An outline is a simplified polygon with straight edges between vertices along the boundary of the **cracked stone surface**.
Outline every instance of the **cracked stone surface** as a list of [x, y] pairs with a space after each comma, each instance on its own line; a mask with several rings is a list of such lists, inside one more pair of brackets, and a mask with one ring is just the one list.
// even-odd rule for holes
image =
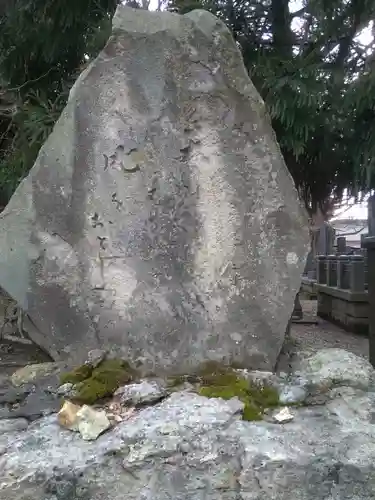
[[[242, 403], [236, 400], [207, 399], [189, 391], [177, 392], [154, 406], [139, 409], [127, 420], [119, 424], [93, 442], [84, 442], [77, 434], [60, 428], [54, 415], [43, 417], [29, 424], [22, 420], [4, 421], [0, 430], [0, 500], [107, 500], [172, 499], [187, 500], [375, 500], [375, 392], [372, 385], [359, 388], [355, 377], [349, 380], [346, 374], [350, 368], [367, 369], [360, 358], [347, 357], [346, 351], [332, 350], [331, 363], [341, 362], [341, 370], [328, 390], [328, 399], [320, 406], [290, 407], [294, 417], [290, 423], [276, 424], [270, 421], [248, 422], [241, 420]], [[329, 363], [329, 351], [306, 359], [306, 371], [290, 376], [291, 383], [308, 379], [321, 356]], [[318, 376], [314, 371], [314, 384]]]

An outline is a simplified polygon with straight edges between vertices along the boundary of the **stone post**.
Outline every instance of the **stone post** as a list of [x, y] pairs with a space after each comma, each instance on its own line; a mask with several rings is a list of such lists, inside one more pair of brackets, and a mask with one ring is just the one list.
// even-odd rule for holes
[[368, 237], [374, 237], [375, 235], [375, 194], [368, 199]]
[[340, 255], [337, 259], [337, 287], [343, 289], [349, 289], [350, 285], [349, 278], [349, 266], [350, 262], [349, 260], [349, 256], [345, 255]]
[[318, 255], [317, 258], [317, 283], [322, 284], [326, 284], [326, 255]]
[[346, 238], [344, 237], [337, 237], [337, 254], [340, 255], [346, 254], [347, 249], [346, 244]]
[[363, 238], [361, 244], [367, 251], [368, 296], [369, 306], [369, 360], [373, 367], [375, 367], [375, 197], [371, 196], [368, 201], [368, 236]]
[[361, 255], [351, 255], [350, 258], [350, 292], [363, 292], [365, 289], [365, 278], [364, 257]]
[[337, 285], [337, 256], [333, 255], [329, 255], [327, 258], [327, 285], [329, 286], [336, 287]]
[[301, 320], [303, 317], [303, 313], [302, 306], [300, 300], [299, 294], [298, 292], [295, 298], [294, 307], [292, 318], [294, 320]]

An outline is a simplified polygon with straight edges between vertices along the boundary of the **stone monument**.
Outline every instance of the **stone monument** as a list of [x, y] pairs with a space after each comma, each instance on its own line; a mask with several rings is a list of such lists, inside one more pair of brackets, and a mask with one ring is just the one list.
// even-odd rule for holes
[[67, 104], [26, 179], [20, 185], [0, 217], [0, 284], [23, 308], [36, 326], [31, 337], [55, 359], [77, 363], [84, 359], [88, 350], [96, 348], [112, 349], [144, 371], [165, 372], [185, 371], [207, 360], [234, 362], [254, 368], [272, 369], [278, 357], [299, 287], [309, 245], [307, 218], [281, 154], [263, 102], [247, 74], [240, 52], [227, 27], [207, 11], [195, 11], [186, 15], [130, 9], [120, 6], [114, 16], [112, 36], [100, 54], [83, 72], [71, 90]]

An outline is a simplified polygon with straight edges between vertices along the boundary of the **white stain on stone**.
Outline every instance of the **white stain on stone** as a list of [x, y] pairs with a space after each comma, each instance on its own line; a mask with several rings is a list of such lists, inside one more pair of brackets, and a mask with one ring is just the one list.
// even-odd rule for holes
[[286, 259], [288, 265], [294, 265], [298, 264], [299, 259], [298, 258], [297, 254], [294, 252], [288, 252]]
[[237, 332], [234, 332], [230, 334], [230, 338], [235, 342], [238, 343], [242, 341], [243, 339], [242, 340], [242, 335]]
[[69, 243], [56, 234], [52, 235], [50, 233], [40, 231], [37, 235], [40, 247], [43, 249], [43, 264], [44, 268], [43, 275], [43, 279], [38, 279], [38, 283], [42, 286], [46, 283], [58, 285], [70, 293], [77, 293], [79, 284], [77, 277], [77, 270], [79, 263], [76, 253]]
[[197, 138], [201, 141], [196, 146], [190, 163], [195, 167], [195, 179], [199, 189], [199, 197], [197, 208], [202, 223], [200, 240], [197, 245], [194, 262], [194, 269], [198, 284], [202, 291], [211, 291], [215, 285], [222, 269], [232, 260], [235, 251], [234, 240], [238, 215], [231, 201], [236, 198], [232, 188], [224, 179], [222, 174], [225, 169], [218, 146], [220, 142], [216, 132], [203, 124]]
[[133, 270], [123, 262], [118, 262], [117, 259], [104, 262], [103, 271], [104, 282], [106, 290], [110, 290], [113, 291], [113, 305], [122, 309], [132, 298], [135, 290], [138, 284], [135, 271]]

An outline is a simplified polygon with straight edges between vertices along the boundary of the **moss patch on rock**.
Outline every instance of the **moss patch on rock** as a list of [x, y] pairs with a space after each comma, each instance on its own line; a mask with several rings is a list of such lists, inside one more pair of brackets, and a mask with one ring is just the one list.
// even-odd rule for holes
[[63, 373], [60, 377], [60, 384], [62, 385], [67, 383], [76, 384], [82, 382], [91, 376], [93, 371], [93, 367], [89, 364], [85, 364], [69, 372]]
[[243, 420], [252, 421], [262, 420], [265, 409], [274, 408], [280, 405], [278, 392], [275, 388], [264, 385], [260, 385], [246, 380], [238, 375], [232, 368], [215, 368], [215, 370], [210, 372], [210, 366], [208, 372], [206, 367], [201, 376], [200, 385], [198, 392], [200, 395], [211, 398], [221, 398], [227, 400], [236, 397], [244, 403]]
[[202, 381], [208, 384], [210, 379], [217, 376], [217, 375], [226, 373], [230, 370], [240, 369], [244, 367], [233, 364], [229, 366], [225, 366], [221, 363], [214, 361], [208, 361], [203, 363], [190, 374], [181, 374], [170, 377], [167, 380], [168, 387], [175, 388], [184, 384], [184, 383], [197, 384], [201, 383]]
[[67, 383], [71, 383], [75, 384], [75, 395], [71, 399], [75, 402], [81, 404], [86, 404], [91, 405], [102, 399], [112, 396], [115, 391], [121, 386], [131, 382], [137, 377], [136, 371], [126, 362], [121, 360], [114, 359], [112, 360], [104, 360], [95, 368], [88, 364], [82, 366], [71, 372], [62, 375], [60, 379], [61, 384]]

